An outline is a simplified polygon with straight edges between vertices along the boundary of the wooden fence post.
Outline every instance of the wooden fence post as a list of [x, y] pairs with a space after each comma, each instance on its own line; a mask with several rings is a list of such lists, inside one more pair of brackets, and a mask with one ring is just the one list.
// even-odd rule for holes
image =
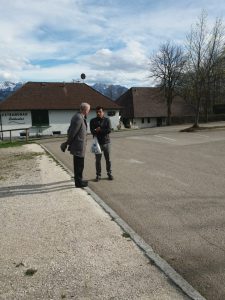
[[26, 142], [28, 142], [28, 128], [26, 128]]

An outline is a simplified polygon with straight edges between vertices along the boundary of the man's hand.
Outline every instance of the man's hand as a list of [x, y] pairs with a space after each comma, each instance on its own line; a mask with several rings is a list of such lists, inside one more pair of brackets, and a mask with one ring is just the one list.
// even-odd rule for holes
[[65, 151], [67, 148], [67, 142], [65, 142], [61, 144], [60, 147], [61, 151], [64, 152], [65, 152]]
[[95, 129], [96, 133], [97, 133], [101, 131], [101, 129], [102, 128], [98, 127]]

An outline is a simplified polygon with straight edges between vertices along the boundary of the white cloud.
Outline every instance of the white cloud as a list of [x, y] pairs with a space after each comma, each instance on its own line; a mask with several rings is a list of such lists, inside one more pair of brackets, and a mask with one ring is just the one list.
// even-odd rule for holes
[[[148, 60], [153, 50], [157, 50], [160, 43], [170, 39], [182, 43], [191, 26], [204, 8], [208, 11], [210, 21], [225, 13], [225, 3], [221, 0], [216, 2], [209, 0], [186, 1], [182, 0], [178, 2], [170, 0], [153, 1], [145, 0], [134, 1], [104, 0], [18, 0], [1, 0], [0, 23], [0, 79], [16, 79], [26, 81], [30, 80], [47, 81], [65, 81], [79, 78], [81, 72], [86, 72], [87, 80], [94, 81], [105, 81], [129, 86], [134, 85], [146, 85], [151, 82], [148, 78]], [[46, 65], [46, 61], [56, 60], [57, 65]]]
[[8, 71], [0, 71], [0, 81], [13, 81], [17, 82], [19, 78], [18, 78], [14, 72], [12, 73], [11, 73]]

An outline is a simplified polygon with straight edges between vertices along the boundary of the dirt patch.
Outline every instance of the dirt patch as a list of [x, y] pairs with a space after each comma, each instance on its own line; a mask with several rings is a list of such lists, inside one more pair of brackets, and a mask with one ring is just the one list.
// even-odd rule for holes
[[33, 168], [34, 172], [37, 168], [37, 164], [35, 159], [33, 158], [37, 157], [37, 158], [41, 156], [45, 152], [31, 152], [27, 151], [27, 146], [22, 146], [24, 147], [2, 148], [0, 150], [0, 167], [1, 173], [0, 178], [0, 182], [2, 182], [10, 179], [13, 180], [17, 179], [22, 176], [28, 171], [32, 170]]
[[196, 126], [198, 127], [193, 126], [191, 127], [190, 127], [180, 130], [180, 132], [193, 132], [207, 130], [224, 129], [225, 127], [225, 126]]

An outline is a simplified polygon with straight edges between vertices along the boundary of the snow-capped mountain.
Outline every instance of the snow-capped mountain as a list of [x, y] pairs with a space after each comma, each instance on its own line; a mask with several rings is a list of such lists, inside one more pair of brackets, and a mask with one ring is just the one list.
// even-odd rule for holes
[[115, 100], [121, 96], [124, 93], [129, 89], [123, 86], [117, 85], [109, 85], [101, 83], [97, 83], [93, 85], [92, 88], [96, 90], [102, 94], [113, 100]]
[[5, 82], [0, 82], [0, 101], [6, 98], [7, 97], [23, 85], [23, 83], [19, 82], [15, 83], [10, 81], [3, 81]]

